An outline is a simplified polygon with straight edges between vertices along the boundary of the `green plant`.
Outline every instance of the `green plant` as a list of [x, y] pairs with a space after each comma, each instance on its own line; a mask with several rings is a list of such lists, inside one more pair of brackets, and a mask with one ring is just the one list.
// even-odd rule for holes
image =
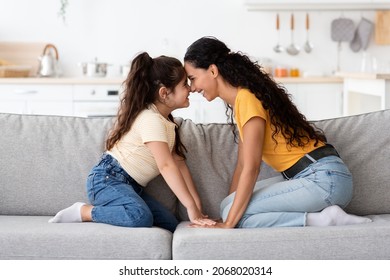
[[67, 8], [69, 3], [68, 0], [60, 0], [60, 8], [58, 12], [58, 16], [61, 17], [64, 23], [66, 22], [66, 10]]

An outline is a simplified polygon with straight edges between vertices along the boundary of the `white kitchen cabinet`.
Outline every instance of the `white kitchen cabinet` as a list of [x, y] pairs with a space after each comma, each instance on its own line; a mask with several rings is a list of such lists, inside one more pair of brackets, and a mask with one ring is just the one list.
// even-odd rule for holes
[[339, 73], [338, 75], [344, 77], [344, 89], [343, 112], [344, 116], [350, 115], [361, 114], [379, 110], [390, 109], [390, 74], [370, 73]]
[[72, 87], [68, 85], [55, 86], [53, 85], [31, 84], [8, 84], [0, 86], [0, 111], [9, 113], [28, 114], [57, 115], [73, 115], [72, 106]]
[[343, 83], [290, 83], [292, 84], [285, 83], [284, 85], [289, 93], [292, 95], [292, 100], [301, 112], [305, 115], [308, 120], [317, 120], [333, 118], [342, 116], [343, 98], [342, 92], [343, 90]]
[[201, 94], [197, 93], [192, 93], [189, 98], [190, 100], [190, 106], [187, 108], [178, 109], [172, 112], [173, 117], [180, 117], [184, 119], [190, 119], [196, 123], [227, 123], [227, 118], [225, 113], [226, 109], [223, 99], [217, 98], [209, 103]]

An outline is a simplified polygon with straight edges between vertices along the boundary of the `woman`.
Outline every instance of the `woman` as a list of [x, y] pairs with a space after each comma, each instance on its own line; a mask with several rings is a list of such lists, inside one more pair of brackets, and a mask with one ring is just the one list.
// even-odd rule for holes
[[203, 214], [200, 199], [184, 160], [184, 147], [177, 132], [177, 127], [173, 120], [171, 113], [175, 109], [189, 106], [189, 88], [185, 71], [180, 61], [174, 58], [162, 56], [153, 59], [146, 53], [141, 53], [133, 60], [130, 72], [125, 82], [125, 91], [122, 98], [115, 125], [106, 142], [106, 151], [99, 162], [92, 170], [87, 179], [87, 192], [91, 205], [79, 202], [61, 211], [48, 222], [58, 223], [65, 222], [96, 222], [129, 227], [146, 227], [157, 226], [174, 231], [178, 223], [175, 217], [158, 202], [143, 191], [148, 182], [161, 173], [168, 185], [186, 208], [190, 219], [194, 223], [199, 225], [208, 224], [212, 226], [215, 222], [205, 218]]
[[[275, 83], [260, 67], [246, 56], [238, 52], [232, 52], [223, 42], [211, 37], [203, 37], [195, 42], [188, 48], [184, 58], [186, 71], [191, 84], [191, 92], [201, 92], [209, 102], [218, 97], [224, 100], [233, 113], [239, 134], [238, 157], [228, 196], [221, 202], [221, 212], [222, 222], [215, 225], [203, 225], [224, 228], [241, 227], [245, 228], [260, 227], [311, 226], [344, 225], [369, 222], [369, 219], [347, 214], [342, 210], [352, 198], [352, 176], [335, 149], [327, 143], [325, 135], [309, 123], [292, 102], [284, 88]], [[262, 160], [284, 175], [256, 183]]]

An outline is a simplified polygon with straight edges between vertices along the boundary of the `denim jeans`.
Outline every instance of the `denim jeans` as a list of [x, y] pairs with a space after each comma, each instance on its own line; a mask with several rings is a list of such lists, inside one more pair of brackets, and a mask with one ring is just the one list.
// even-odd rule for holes
[[90, 203], [94, 206], [92, 210], [92, 220], [95, 222], [128, 227], [150, 227], [155, 226], [163, 228], [173, 232], [179, 222], [174, 215], [156, 200], [144, 192], [144, 188], [140, 185], [123, 169], [115, 158], [108, 154], [104, 154], [99, 162], [91, 171], [87, 180], [87, 192]]
[[[343, 208], [349, 203], [352, 197], [353, 187], [351, 174], [347, 167], [339, 157], [333, 156], [329, 156], [320, 159], [313, 163], [289, 180], [285, 180], [282, 175], [257, 182], [255, 186], [251, 199], [245, 212], [236, 227], [245, 228], [306, 226], [306, 214], [309, 212], [318, 212], [327, 207], [336, 204]], [[236, 193], [232, 193], [221, 202], [221, 217], [225, 222]]]

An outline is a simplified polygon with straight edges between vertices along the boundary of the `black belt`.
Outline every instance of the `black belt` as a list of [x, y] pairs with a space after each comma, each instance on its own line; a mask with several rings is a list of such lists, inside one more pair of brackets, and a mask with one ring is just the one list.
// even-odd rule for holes
[[281, 172], [284, 178], [288, 180], [290, 179], [313, 163], [322, 158], [328, 156], [336, 156], [340, 157], [338, 153], [335, 148], [331, 145], [330, 144], [326, 144], [326, 145], [318, 148], [306, 154], [300, 159], [292, 166], [286, 170], [282, 172]]

